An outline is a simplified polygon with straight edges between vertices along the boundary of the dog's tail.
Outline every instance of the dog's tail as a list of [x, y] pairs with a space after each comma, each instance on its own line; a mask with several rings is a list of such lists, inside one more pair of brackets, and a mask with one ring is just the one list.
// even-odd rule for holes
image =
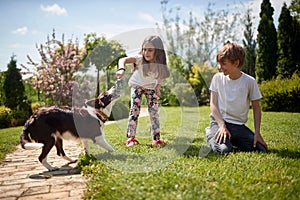
[[28, 130], [31, 125], [33, 121], [34, 120], [31, 119], [27, 120], [22, 130], [22, 132], [20, 138], [20, 143], [23, 149], [31, 150], [36, 149], [38, 149], [44, 146], [42, 143], [32, 143], [32, 142], [29, 136], [29, 130]]

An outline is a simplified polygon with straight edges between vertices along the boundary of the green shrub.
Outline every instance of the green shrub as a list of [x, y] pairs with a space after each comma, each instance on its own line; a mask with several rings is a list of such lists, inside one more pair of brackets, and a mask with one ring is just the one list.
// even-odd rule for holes
[[196, 95], [193, 90], [189, 83], [177, 83], [172, 90], [172, 91], [176, 96], [176, 97], [180, 103], [180, 105], [185, 106], [198, 106], [198, 101]]
[[13, 110], [11, 115], [12, 116], [11, 121], [11, 125], [12, 127], [24, 125], [25, 121], [29, 118], [30, 114], [28, 111], [22, 110]]
[[8, 108], [4, 106], [0, 106], [0, 128], [6, 128], [10, 126], [11, 118], [12, 118], [12, 114], [11, 109]]
[[31, 104], [31, 108], [33, 113], [40, 109], [41, 107], [45, 107], [47, 105], [43, 102], [36, 102]]
[[159, 103], [164, 106], [179, 106], [180, 104], [175, 94], [173, 93], [172, 92], [170, 88], [165, 86], [162, 86], [160, 92], [161, 90], [161, 96], [159, 98]]
[[275, 111], [296, 112], [300, 112], [300, 106], [299, 102], [300, 96], [300, 79], [298, 75], [294, 74], [290, 79], [274, 79], [270, 81], [266, 82], [264, 82], [260, 85], [260, 89], [264, 98], [261, 101], [261, 106], [263, 111]]
[[113, 107], [111, 115], [109, 116], [109, 120], [117, 120], [121, 119], [128, 118], [129, 114], [129, 111], [130, 99], [131, 98], [123, 96], [125, 97], [120, 97], [122, 98], [118, 100]]
[[191, 85], [197, 97], [199, 106], [200, 105], [208, 105], [209, 103], [209, 86], [212, 78], [214, 74], [215, 74], [219, 71], [216, 67], [212, 67], [205, 63], [202, 64], [196, 63], [191, 67], [191, 71], [189, 75], [188, 81]]

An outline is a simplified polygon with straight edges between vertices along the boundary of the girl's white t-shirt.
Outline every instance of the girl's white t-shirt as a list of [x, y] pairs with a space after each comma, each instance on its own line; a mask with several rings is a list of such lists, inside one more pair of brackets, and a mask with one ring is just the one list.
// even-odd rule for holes
[[248, 119], [248, 114], [250, 103], [250, 101], [257, 100], [263, 98], [257, 84], [256, 80], [252, 77], [244, 73], [242, 75], [239, 79], [234, 80], [230, 79], [228, 75], [226, 77], [222, 72], [218, 72], [220, 73], [215, 74], [213, 78], [211, 83], [210, 90], [216, 92], [218, 95], [218, 103], [219, 109], [223, 119], [227, 122], [241, 125], [246, 123]]
[[158, 84], [158, 80], [156, 78], [157, 75], [154, 73], [148, 73], [148, 76], [144, 76], [143, 73], [143, 69], [142, 58], [141, 56], [137, 56], [136, 58], [136, 62], [137, 68], [133, 73], [129, 80], [128, 84], [132, 87], [138, 86], [142, 87], [146, 89], [155, 89], [156, 85]]

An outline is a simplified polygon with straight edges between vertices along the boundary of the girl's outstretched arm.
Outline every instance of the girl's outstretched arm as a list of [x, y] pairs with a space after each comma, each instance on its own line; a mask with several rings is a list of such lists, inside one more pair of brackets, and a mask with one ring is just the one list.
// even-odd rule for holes
[[136, 58], [134, 57], [124, 57], [120, 59], [119, 58], [118, 65], [118, 69], [116, 73], [116, 77], [118, 78], [122, 78], [125, 74], [125, 65], [127, 64], [134, 63], [136, 62]]

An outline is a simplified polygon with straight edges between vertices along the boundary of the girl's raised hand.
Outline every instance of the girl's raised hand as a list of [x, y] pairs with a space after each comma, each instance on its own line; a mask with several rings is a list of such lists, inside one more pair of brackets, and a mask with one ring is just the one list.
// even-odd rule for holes
[[123, 68], [121, 68], [117, 70], [116, 73], [116, 78], [120, 79], [121, 78], [125, 75], [125, 69]]

